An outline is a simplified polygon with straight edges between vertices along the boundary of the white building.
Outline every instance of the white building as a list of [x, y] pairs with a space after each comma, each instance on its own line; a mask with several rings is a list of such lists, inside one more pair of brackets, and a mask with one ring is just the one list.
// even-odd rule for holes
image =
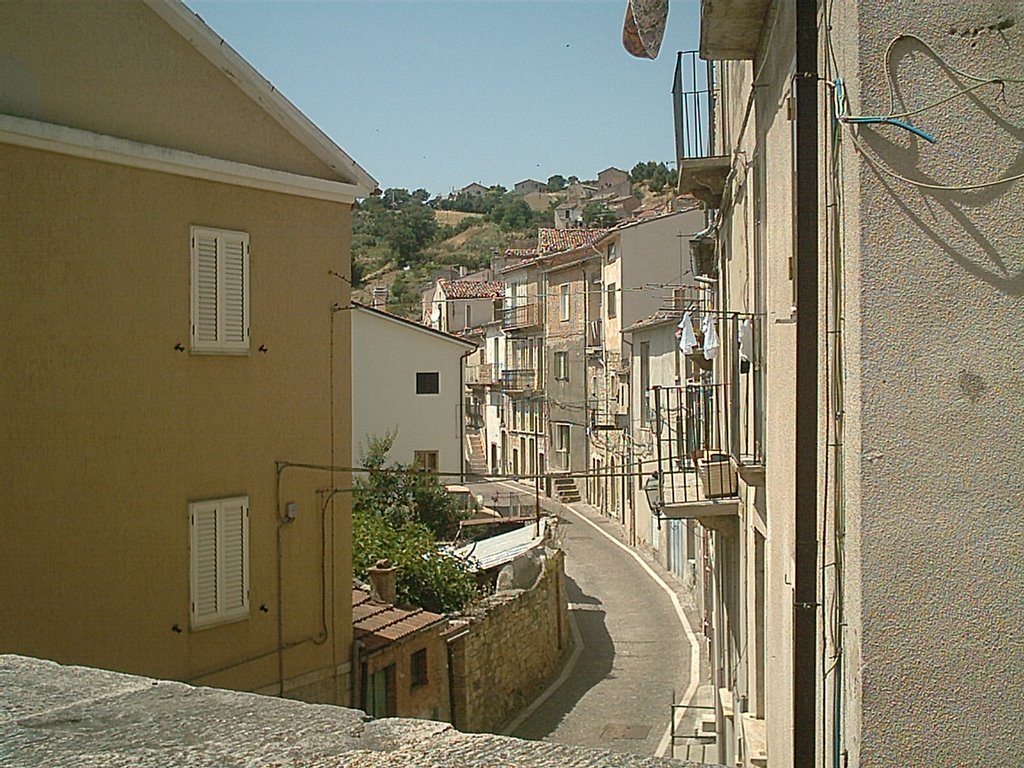
[[352, 443], [354, 456], [359, 457], [371, 439], [392, 432], [397, 432], [389, 460], [414, 465], [445, 473], [461, 473], [464, 420], [462, 397], [462, 362], [476, 347], [472, 343], [403, 318], [355, 303], [352, 309]]

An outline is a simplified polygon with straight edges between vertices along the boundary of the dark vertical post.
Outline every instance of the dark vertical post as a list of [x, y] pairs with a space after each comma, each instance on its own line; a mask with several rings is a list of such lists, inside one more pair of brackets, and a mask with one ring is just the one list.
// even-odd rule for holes
[[818, 116], [818, 61], [817, 0], [796, 0], [796, 71], [794, 88], [796, 99], [795, 154], [795, 239], [797, 324], [796, 329], [795, 538], [794, 631], [794, 681], [793, 742], [794, 768], [817, 768], [817, 718], [817, 456], [818, 408]]

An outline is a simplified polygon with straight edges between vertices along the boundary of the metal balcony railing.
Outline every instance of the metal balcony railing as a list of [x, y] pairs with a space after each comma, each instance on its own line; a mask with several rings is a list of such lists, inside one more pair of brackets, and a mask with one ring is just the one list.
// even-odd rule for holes
[[484, 411], [481, 403], [474, 401], [467, 401], [465, 407], [466, 424], [469, 428], [476, 429], [481, 429], [484, 425]]
[[715, 116], [720, 97], [714, 62], [700, 60], [697, 51], [678, 52], [673, 87], [673, 110], [675, 122], [676, 156], [679, 172], [678, 193], [692, 195], [703, 202], [706, 207], [716, 209], [722, 205], [724, 186], [731, 164], [729, 155], [716, 155], [715, 128]]
[[502, 327], [506, 330], [510, 330], [535, 327], [540, 324], [540, 316], [539, 305], [534, 302], [504, 308], [502, 318]]
[[490, 363], [467, 366], [465, 372], [465, 383], [468, 385], [490, 385], [494, 384], [494, 365]]
[[661, 473], [661, 495], [666, 506], [737, 496], [738, 491], [737, 477], [728, 453], [729, 437], [726, 409], [726, 384], [688, 384], [683, 386], [652, 388], [657, 465]]
[[714, 113], [719, 96], [714, 62], [700, 60], [699, 51], [678, 51], [672, 92], [677, 160], [704, 158], [714, 155]]
[[765, 421], [763, 343], [761, 318], [757, 316], [734, 314], [720, 322], [724, 330], [723, 338], [726, 342], [723, 361], [729, 366], [728, 406], [729, 436], [729, 450], [734, 459], [741, 465], [763, 465], [765, 460]]
[[531, 369], [506, 369], [502, 371], [502, 384], [505, 389], [511, 391], [521, 391], [533, 389], [536, 378], [535, 371]]

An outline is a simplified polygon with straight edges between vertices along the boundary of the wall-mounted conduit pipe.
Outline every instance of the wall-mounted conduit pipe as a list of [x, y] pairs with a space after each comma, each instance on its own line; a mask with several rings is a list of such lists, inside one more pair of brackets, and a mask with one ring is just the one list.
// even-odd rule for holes
[[794, 212], [797, 308], [796, 339], [795, 521], [795, 554], [793, 632], [793, 768], [817, 768], [817, 717], [818, 681], [817, 677], [818, 555], [817, 500], [818, 386], [818, 244], [819, 240], [818, 117], [818, 0], [796, 0], [796, 70], [794, 88], [796, 99]]

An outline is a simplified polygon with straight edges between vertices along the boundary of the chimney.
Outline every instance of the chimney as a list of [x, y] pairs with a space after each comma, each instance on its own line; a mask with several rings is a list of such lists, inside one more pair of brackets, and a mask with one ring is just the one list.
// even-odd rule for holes
[[380, 310], [385, 310], [389, 294], [389, 288], [385, 285], [380, 286], [374, 286], [372, 292], [371, 307]]
[[394, 604], [396, 599], [396, 580], [397, 568], [387, 559], [377, 560], [374, 566], [368, 569], [371, 586], [371, 598], [380, 602]]

